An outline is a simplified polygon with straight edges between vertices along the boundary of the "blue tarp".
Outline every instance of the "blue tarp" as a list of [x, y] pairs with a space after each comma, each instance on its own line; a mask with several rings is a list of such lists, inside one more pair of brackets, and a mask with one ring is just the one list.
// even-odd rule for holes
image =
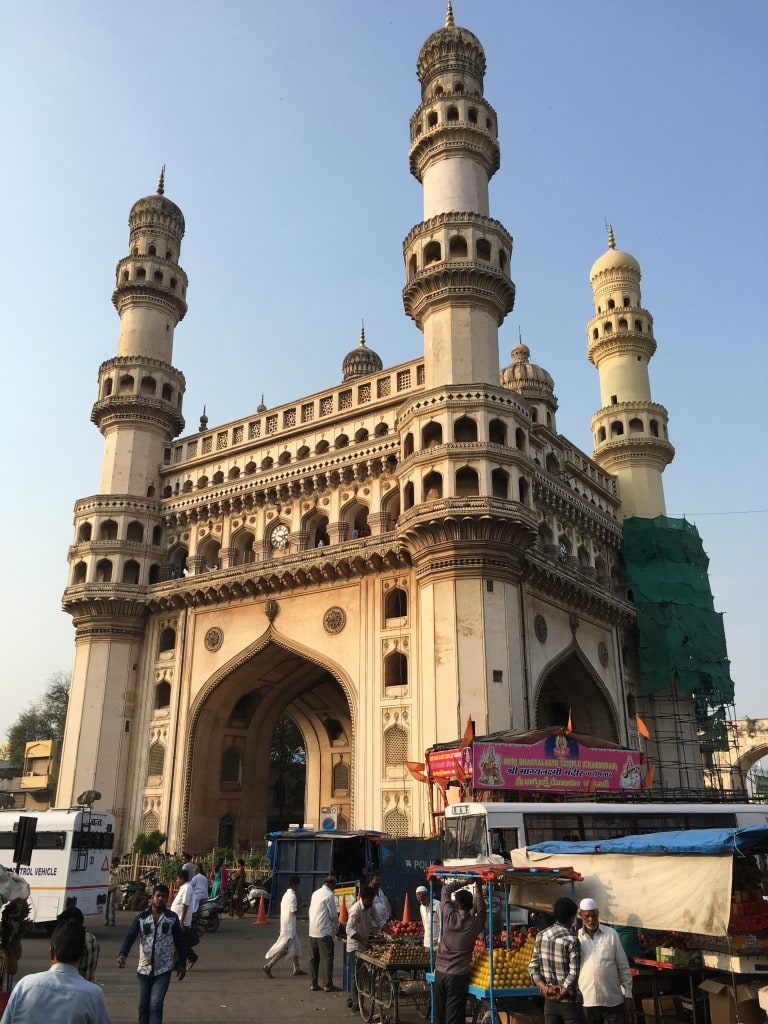
[[657, 833], [626, 837], [596, 842], [592, 841], [576, 842], [548, 841], [527, 847], [530, 852], [565, 855], [574, 854], [624, 854], [647, 855], [671, 854], [704, 855], [741, 854], [757, 852], [768, 852], [768, 824], [738, 829], [700, 829]]

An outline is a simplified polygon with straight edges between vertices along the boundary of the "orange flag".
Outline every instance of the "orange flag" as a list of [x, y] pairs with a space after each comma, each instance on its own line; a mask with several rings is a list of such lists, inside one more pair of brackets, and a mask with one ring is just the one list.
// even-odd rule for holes
[[642, 719], [639, 714], [636, 714], [636, 726], [639, 734], [645, 738], [650, 740], [651, 736], [650, 732], [648, 728]]
[[652, 787], [653, 781], [655, 774], [655, 766], [651, 765], [648, 768], [645, 776], [642, 783], [642, 788], [650, 790]]
[[595, 784], [594, 780], [587, 781], [586, 790], [586, 794], [594, 794], [595, 790]]
[[569, 708], [568, 722], [566, 729], [566, 734], [571, 734], [573, 730], [572, 722], [571, 709]]
[[456, 770], [456, 777], [459, 782], [462, 783], [468, 778], [467, 774], [463, 767], [455, 757], [453, 760]]
[[424, 763], [419, 763], [406, 761], [406, 767], [413, 778], [421, 782], [427, 782], [428, 780], [424, 773], [425, 765]]
[[474, 723], [471, 718], [469, 715], [460, 746], [460, 750], [469, 746], [474, 737]]

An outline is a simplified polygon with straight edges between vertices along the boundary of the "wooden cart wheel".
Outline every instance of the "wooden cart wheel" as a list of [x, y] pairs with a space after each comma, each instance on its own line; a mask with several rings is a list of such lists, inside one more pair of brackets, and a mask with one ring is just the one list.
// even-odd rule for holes
[[382, 1024], [397, 1024], [399, 1015], [398, 996], [397, 987], [391, 976], [387, 971], [382, 971], [375, 983], [375, 991], [376, 999], [381, 1018]]
[[473, 1024], [500, 1024], [500, 1018], [497, 1010], [493, 1011], [489, 1000], [483, 999], [478, 1001], [473, 1016]]
[[370, 1022], [374, 1016], [375, 1006], [373, 990], [374, 968], [364, 961], [357, 959], [355, 967], [355, 984], [357, 992], [358, 1005], [361, 1017], [365, 1022]]

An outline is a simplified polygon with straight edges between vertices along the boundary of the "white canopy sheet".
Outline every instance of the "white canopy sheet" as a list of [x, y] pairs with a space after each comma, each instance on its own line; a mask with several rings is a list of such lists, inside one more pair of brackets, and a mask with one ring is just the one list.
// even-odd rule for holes
[[[514, 867], [570, 867], [584, 877], [584, 882], [575, 884], [575, 901], [591, 896], [598, 903], [601, 919], [608, 923], [650, 929], [674, 930], [719, 936], [726, 934], [730, 913], [732, 870], [732, 856], [580, 854], [571, 855], [534, 853], [524, 848], [511, 852]], [[510, 887], [509, 903], [549, 911], [555, 900], [569, 892], [565, 886], [521, 883]]]

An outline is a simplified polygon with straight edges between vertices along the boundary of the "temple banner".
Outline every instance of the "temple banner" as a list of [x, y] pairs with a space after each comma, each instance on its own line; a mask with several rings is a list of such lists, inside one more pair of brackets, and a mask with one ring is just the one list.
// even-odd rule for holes
[[[531, 744], [489, 743], [473, 743], [471, 775], [474, 788], [482, 790], [528, 790], [560, 792], [571, 790], [583, 790], [588, 786], [595, 791], [639, 791], [642, 785], [641, 756], [639, 752], [616, 749], [602, 749], [585, 746], [569, 735], [553, 735]], [[441, 751], [441, 755], [448, 755], [453, 752]], [[454, 762], [453, 767], [455, 778], [456, 766]]]

